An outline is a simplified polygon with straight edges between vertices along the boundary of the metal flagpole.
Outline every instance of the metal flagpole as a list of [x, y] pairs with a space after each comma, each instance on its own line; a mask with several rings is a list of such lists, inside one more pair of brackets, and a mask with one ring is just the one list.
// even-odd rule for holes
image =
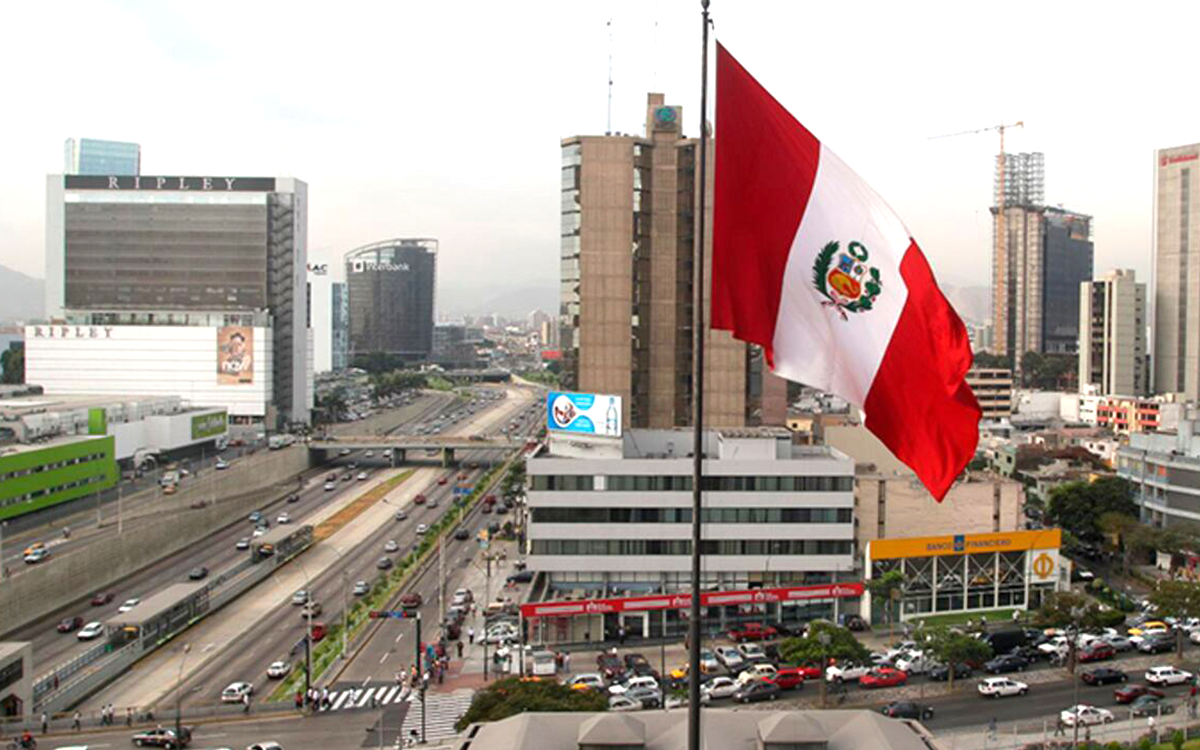
[[700, 159], [698, 193], [698, 224], [693, 255], [693, 328], [692, 417], [694, 434], [692, 487], [691, 594], [688, 631], [689, 635], [688, 750], [701, 750], [700, 710], [701, 706], [700, 677], [701, 605], [700, 601], [701, 549], [701, 523], [703, 456], [704, 352], [705, 335], [704, 318], [705, 276], [704, 270], [707, 180], [707, 62], [709, 15], [709, 0], [702, 0], [702, 61], [700, 121]]

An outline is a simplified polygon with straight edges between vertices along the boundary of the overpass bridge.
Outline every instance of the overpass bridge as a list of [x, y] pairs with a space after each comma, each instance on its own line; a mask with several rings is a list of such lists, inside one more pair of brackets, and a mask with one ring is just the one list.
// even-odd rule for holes
[[381, 453], [386, 450], [391, 450], [391, 466], [396, 467], [409, 462], [410, 454], [435, 459], [445, 466], [454, 465], [459, 457], [465, 453], [518, 449], [525, 445], [527, 438], [519, 436], [509, 437], [480, 436], [462, 437], [386, 435], [341, 435], [330, 437], [326, 440], [314, 439], [307, 446], [311, 456], [321, 462], [339, 455], [343, 450], [356, 451], [372, 450]]

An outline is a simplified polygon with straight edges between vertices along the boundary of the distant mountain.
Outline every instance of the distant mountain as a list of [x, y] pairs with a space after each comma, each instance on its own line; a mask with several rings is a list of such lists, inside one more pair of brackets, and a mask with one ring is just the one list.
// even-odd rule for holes
[[10, 324], [17, 321], [26, 321], [40, 319], [44, 316], [44, 280], [34, 278], [0, 265], [0, 324]]
[[986, 322], [991, 318], [992, 295], [991, 286], [957, 286], [950, 284], [943, 284], [942, 289], [947, 298], [963, 320], [970, 323], [981, 324]]
[[483, 288], [449, 287], [438, 288], [437, 307], [439, 315], [448, 318], [485, 315], [494, 313], [507, 318], [522, 318], [538, 308], [552, 315], [557, 313], [559, 303], [557, 283], [552, 281], [520, 286], [495, 286]]

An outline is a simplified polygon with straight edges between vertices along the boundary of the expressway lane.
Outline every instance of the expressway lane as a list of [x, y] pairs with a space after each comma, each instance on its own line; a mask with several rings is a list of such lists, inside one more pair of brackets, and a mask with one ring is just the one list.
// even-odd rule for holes
[[[216, 532], [200, 544], [194, 545], [183, 553], [161, 561], [119, 582], [107, 590], [115, 595], [111, 603], [102, 607], [89, 606], [92, 591], [79, 592], [80, 598], [71, 605], [16, 631], [12, 636], [15, 640], [32, 640], [39, 674], [46, 672], [51, 666], [86, 650], [91, 644], [78, 642], [73, 633], [60, 634], [55, 631], [56, 622], [68, 616], [81, 615], [86, 621], [106, 619], [114, 615], [121, 602], [132, 597], [146, 598], [170, 583], [187, 580], [188, 571], [202, 564], [216, 571], [249, 553], [235, 550], [237, 539], [250, 535], [251, 526], [235, 519], [230, 526]], [[288, 504], [282, 499], [263, 507], [263, 512], [272, 518], [285, 508], [298, 523], [334, 497], [323, 490], [323, 478], [329, 467], [316, 467], [305, 472], [303, 476], [305, 484], [298, 503]], [[443, 398], [420, 399], [408, 407], [398, 410], [397, 418], [404, 422], [425, 418], [445, 404], [444, 394], [434, 394]], [[167, 517], [158, 522], [169, 523], [178, 519]]]

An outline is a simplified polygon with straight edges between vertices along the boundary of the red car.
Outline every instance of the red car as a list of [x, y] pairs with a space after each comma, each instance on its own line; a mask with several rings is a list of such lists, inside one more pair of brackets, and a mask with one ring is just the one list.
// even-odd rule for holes
[[891, 687], [903, 685], [907, 682], [907, 673], [888, 667], [880, 667], [869, 672], [861, 677], [859, 683], [862, 688], [874, 688]]
[[782, 689], [798, 689], [803, 687], [806, 677], [804, 668], [790, 667], [780, 668], [772, 681]]
[[403, 596], [401, 599], [401, 604], [404, 609], [414, 609], [420, 607], [423, 601], [422, 597], [419, 593], [413, 592]]
[[98, 593], [92, 598], [90, 602], [92, 606], [103, 606], [113, 601], [114, 595], [110, 592], [101, 592], [103, 593]]
[[1149, 695], [1159, 698], [1163, 698], [1165, 694], [1160, 691], [1141, 684], [1131, 684], [1115, 690], [1113, 694], [1116, 702], [1120, 704], [1126, 704], [1131, 703], [1138, 698], [1144, 695]]
[[495, 504], [497, 500], [497, 496], [494, 494], [489, 494], [485, 496], [484, 501], [488, 505]]
[[1116, 651], [1112, 646], [1106, 643], [1098, 643], [1094, 645], [1082, 650], [1078, 654], [1078, 658], [1080, 662], [1088, 662], [1112, 659], [1116, 657]]
[[438, 485], [446, 485], [448, 481], [447, 477], [442, 477], [438, 479]]
[[751, 641], [760, 641], [777, 637], [778, 631], [772, 626], [759, 623], [747, 623], [740, 629], [731, 629], [727, 634], [730, 639], [736, 643]]
[[417, 505], [423, 505], [426, 500], [425, 494], [418, 493], [414, 498], [414, 503]]
[[84, 618], [80, 616], [66, 618], [59, 622], [56, 628], [58, 633], [69, 633], [74, 632], [82, 628], [84, 624]]

